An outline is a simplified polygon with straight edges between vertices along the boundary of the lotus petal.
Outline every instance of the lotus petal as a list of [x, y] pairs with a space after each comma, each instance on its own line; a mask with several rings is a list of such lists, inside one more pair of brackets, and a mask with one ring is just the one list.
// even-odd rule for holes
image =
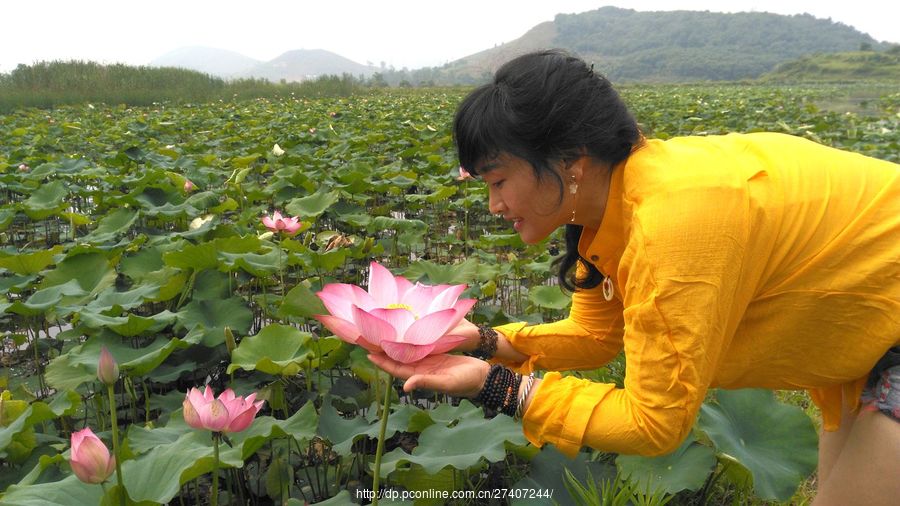
[[408, 343], [383, 342], [382, 347], [386, 355], [397, 362], [406, 363], [410, 363], [418, 361], [433, 353], [435, 347], [433, 344], [421, 345], [416, 345]]
[[389, 323], [393, 327], [396, 336], [403, 336], [408, 328], [416, 321], [415, 315], [407, 309], [403, 308], [377, 308], [370, 311], [371, 314]]
[[387, 322], [357, 307], [354, 307], [354, 321], [359, 331], [361, 338], [373, 344], [380, 346], [382, 341], [398, 341], [398, 336], [394, 327]]
[[336, 316], [326, 315], [314, 315], [314, 318], [320, 322], [335, 335], [342, 340], [351, 344], [358, 344], [360, 333], [356, 325], [352, 322]]
[[401, 342], [420, 345], [432, 344], [439, 339], [459, 323], [465, 313], [459, 313], [454, 309], [447, 309], [440, 311], [431, 313], [415, 321], [407, 330], [403, 335]]
[[398, 285], [392, 273], [386, 268], [373, 261], [370, 265], [368, 291], [378, 307], [385, 307], [399, 302]]

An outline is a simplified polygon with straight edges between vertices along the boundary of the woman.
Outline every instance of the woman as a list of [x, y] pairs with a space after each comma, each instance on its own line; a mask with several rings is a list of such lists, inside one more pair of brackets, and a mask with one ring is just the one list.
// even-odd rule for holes
[[[475, 90], [460, 104], [453, 127], [461, 165], [489, 185], [490, 211], [510, 221], [525, 243], [537, 243], [564, 225], [568, 250], [558, 263], [561, 283], [574, 291], [570, 316], [559, 322], [530, 326], [520, 323], [487, 330], [466, 322], [452, 332], [468, 338], [460, 347], [525, 374], [538, 369], [553, 371], [600, 367], [624, 349], [627, 366], [623, 389], [548, 372], [541, 381], [467, 355], [439, 355], [407, 366], [376, 355], [371, 360], [395, 376], [407, 379], [404, 389], [426, 388], [478, 399], [491, 408], [522, 416], [525, 436], [537, 446], [549, 441], [571, 456], [583, 446], [620, 453], [654, 455], [672, 452], [687, 435], [709, 388], [807, 389], [822, 412], [825, 432], [821, 436], [817, 504], [881, 504], [900, 497], [900, 407], [900, 361], [888, 351], [900, 343], [900, 171], [895, 164], [829, 148], [797, 137], [771, 133], [677, 138], [666, 141], [645, 139], [612, 86], [578, 59], [556, 50], [523, 55], [500, 68], [493, 82]], [[866, 386], [874, 367], [877, 383]]]

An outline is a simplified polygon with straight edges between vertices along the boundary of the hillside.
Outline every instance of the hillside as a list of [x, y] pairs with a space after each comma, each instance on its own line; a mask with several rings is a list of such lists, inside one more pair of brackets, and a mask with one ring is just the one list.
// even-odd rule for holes
[[229, 78], [244, 72], [260, 64], [260, 61], [229, 50], [198, 46], [191, 46], [175, 49], [151, 61], [149, 65], [155, 67], [173, 67], [199, 71], [216, 77]]
[[896, 83], [900, 81], [900, 49], [893, 49], [885, 52], [862, 51], [820, 54], [805, 57], [779, 65], [773, 71], [762, 76], [761, 80], [772, 81], [808, 82], [813, 81], [845, 81], [859, 79], [890, 80]]
[[605, 7], [578, 14], [558, 14], [553, 21], [539, 25], [515, 41], [467, 57], [441, 68], [440, 82], [464, 82], [481, 81], [500, 63], [515, 55], [537, 47], [557, 47], [567, 49], [594, 63], [599, 70], [615, 81], [672, 81], [735, 80], [758, 77], [779, 64], [811, 54], [857, 50], [864, 44], [881, 47], [872, 37], [849, 26], [805, 14], [791, 16], [753, 12], [727, 14], [703, 11], [642, 12], [614, 7]]
[[336, 75], [349, 74], [355, 76], [363, 75], [368, 77], [378, 70], [377, 68], [360, 64], [332, 52], [320, 49], [313, 50], [297, 50], [289, 51], [270, 61], [259, 64], [245, 71], [236, 74], [236, 77], [247, 77], [262, 78], [275, 82], [283, 80], [289, 81], [300, 81], [312, 79], [322, 75]]

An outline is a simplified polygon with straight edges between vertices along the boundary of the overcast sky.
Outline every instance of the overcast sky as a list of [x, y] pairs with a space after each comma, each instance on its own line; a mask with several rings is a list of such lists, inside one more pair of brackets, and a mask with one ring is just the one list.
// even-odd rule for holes
[[0, 43], [0, 72], [8, 72], [18, 64], [46, 60], [84, 59], [107, 63], [119, 62], [142, 65], [178, 47], [205, 46], [232, 50], [260, 60], [270, 60], [292, 49], [326, 49], [360, 63], [385, 64], [400, 69], [439, 65], [520, 37], [538, 23], [552, 20], [556, 13], [579, 13], [610, 4], [642, 11], [665, 10], [705, 10], [723, 12], [757, 11], [784, 14], [806, 13], [850, 25], [880, 41], [900, 42], [900, 2], [885, 0], [830, 0], [808, 1], [784, 0], [464, 0], [291, 0], [177, 0], [134, 1], [130, 0], [11, 0], [2, 1], [3, 39]]

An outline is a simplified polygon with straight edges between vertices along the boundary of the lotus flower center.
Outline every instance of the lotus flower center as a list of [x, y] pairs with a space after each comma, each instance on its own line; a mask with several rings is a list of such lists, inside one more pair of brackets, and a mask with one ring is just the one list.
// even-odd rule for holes
[[418, 319], [418, 316], [413, 312], [413, 308], [409, 305], [400, 303], [393, 303], [395, 304], [390, 304], [386, 306], [386, 309], [404, 309], [408, 311], [413, 314], [414, 318]]

